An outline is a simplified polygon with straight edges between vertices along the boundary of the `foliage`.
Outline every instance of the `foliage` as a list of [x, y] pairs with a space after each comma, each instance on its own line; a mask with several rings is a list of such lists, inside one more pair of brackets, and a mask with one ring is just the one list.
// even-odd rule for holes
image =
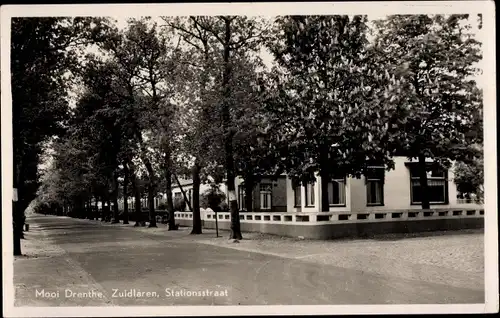
[[[401, 91], [407, 98], [405, 107], [397, 115], [402, 119], [398, 123], [398, 134], [399, 151], [410, 157], [416, 158], [420, 155], [440, 161], [445, 165], [449, 165], [449, 160], [458, 159], [470, 159], [475, 152], [471, 150], [470, 145], [481, 142], [482, 134], [468, 134], [472, 127], [481, 129], [482, 91], [477, 87], [474, 76], [480, 72], [476, 64], [481, 58], [480, 44], [469, 31], [472, 27], [469, 20], [469, 15], [432, 15], [395, 15], [376, 23], [378, 33], [375, 40], [375, 49], [378, 53], [378, 59], [381, 63], [389, 65], [404, 65], [399, 74], [407, 84]], [[393, 97], [388, 95], [385, 100]]]
[[[471, 18], [466, 15], [422, 15], [392, 16], [375, 22], [373, 42], [369, 42], [369, 24], [366, 16], [318, 16], [282, 16], [275, 19], [271, 28], [258, 18], [221, 16], [163, 18], [163, 26], [149, 18], [131, 19], [124, 31], [112, 26], [105, 19], [73, 18], [14, 19], [12, 53], [15, 174], [23, 206], [30, 202], [41, 182], [38, 196], [41, 203], [82, 209], [91, 198], [112, 199], [119, 195], [117, 178], [127, 172], [133, 186], [127, 189], [137, 197], [146, 192], [151, 200], [158, 191], [167, 191], [167, 209], [179, 209], [184, 203], [172, 200], [171, 186], [174, 178], [191, 175], [202, 182], [226, 182], [229, 193], [234, 193], [234, 176], [243, 176], [246, 185], [257, 182], [262, 176], [286, 173], [295, 181], [310, 182], [319, 173], [323, 182], [340, 175], [360, 177], [372, 162], [392, 169], [395, 154], [412, 158], [427, 157], [446, 165], [457, 159], [455, 180], [463, 193], [482, 193], [482, 159], [477, 147], [482, 144], [482, 94], [472, 77], [477, 73], [476, 63], [481, 59], [480, 45], [471, 35]], [[216, 210], [227, 204], [225, 194], [213, 187], [202, 195], [202, 204]], [[59, 135], [48, 146], [52, 151], [52, 162], [43, 172], [41, 181], [38, 165], [46, 142], [52, 135]], [[241, 236], [235, 200], [230, 200], [232, 238]], [[274, 57], [274, 67], [269, 71], [259, 56], [264, 42]], [[100, 52], [80, 58], [80, 48], [88, 43], [99, 43]], [[73, 107], [69, 108], [68, 87], [75, 82], [80, 89]]]
[[187, 205], [184, 199], [182, 198], [178, 198], [174, 199], [174, 204], [173, 202], [174, 207], [174, 211], [185, 211]]
[[454, 181], [457, 186], [458, 192], [465, 198], [471, 198], [473, 195], [478, 200], [482, 202], [484, 198], [484, 163], [482, 158], [478, 158], [471, 163], [456, 162], [454, 166]]
[[201, 201], [200, 205], [206, 208], [208, 207], [215, 211], [220, 211], [220, 206], [226, 199], [226, 195], [220, 190], [218, 186], [214, 185], [210, 185], [212, 186], [204, 192], [201, 196], [200, 203]]
[[[397, 79], [374, 63], [373, 55], [369, 50], [367, 36], [367, 16], [337, 16], [292, 16], [278, 17], [275, 22], [275, 37], [267, 44], [277, 61], [268, 99], [266, 104], [272, 120], [271, 130], [276, 139], [271, 145], [279, 155], [279, 165], [293, 180], [306, 182], [315, 180], [315, 173], [319, 172], [324, 182], [333, 177], [351, 175], [359, 177], [371, 160], [392, 168], [392, 154], [388, 145], [394, 132], [389, 129], [395, 109], [402, 103], [401, 95], [396, 94]], [[381, 104], [380, 96], [385, 94], [393, 97]]]
[[18, 200], [13, 207], [14, 235], [14, 254], [18, 256], [21, 252], [20, 248], [19, 233], [22, 227], [24, 211], [35, 197], [39, 186], [39, 175], [38, 168], [44, 148], [44, 144], [53, 136], [61, 134], [65, 127], [64, 122], [67, 118], [68, 112], [68, 83], [72, 73], [78, 71], [78, 53], [80, 49], [90, 43], [101, 41], [109, 26], [107, 19], [78, 17], [70, 18], [13, 18], [11, 26], [11, 79], [12, 101], [13, 145], [13, 187], [17, 188]]
[[[395, 15], [376, 23], [377, 27], [374, 49], [377, 59], [381, 65], [402, 65], [398, 74], [405, 84], [399, 91], [407, 100], [397, 113], [398, 119], [395, 147], [400, 155], [419, 159], [420, 181], [422, 185], [422, 207], [426, 209], [430, 208], [428, 197], [424, 158], [429, 158], [449, 168], [452, 160], [471, 161], [477, 153], [473, 145], [482, 143], [481, 129], [482, 91], [477, 87], [474, 76], [478, 74], [477, 62], [481, 59], [480, 44], [470, 32], [472, 26], [469, 20], [469, 15]], [[386, 95], [382, 102], [392, 99], [392, 95]]]

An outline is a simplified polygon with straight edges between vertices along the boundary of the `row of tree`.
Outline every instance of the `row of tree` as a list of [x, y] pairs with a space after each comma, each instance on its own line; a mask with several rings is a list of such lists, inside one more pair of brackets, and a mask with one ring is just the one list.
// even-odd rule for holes
[[[18, 207], [19, 216], [36, 194], [39, 157], [49, 137], [57, 135], [48, 143], [53, 161], [46, 171], [39, 195], [40, 201], [82, 210], [89, 207], [92, 198], [113, 205], [114, 221], [118, 221], [118, 200], [121, 191], [125, 203], [132, 194], [140, 212], [140, 179], [146, 180], [150, 227], [157, 226], [153, 201], [159, 191], [167, 193], [167, 211], [173, 212], [172, 183], [188, 175], [193, 181], [193, 234], [201, 233], [199, 190], [201, 182], [226, 182], [231, 216], [231, 238], [241, 239], [234, 178], [238, 175], [243, 177], [248, 201], [254, 186], [262, 176], [286, 173], [297, 182], [309, 182], [318, 172], [324, 182], [321, 190], [326, 194], [328, 181], [339, 174], [360, 177], [373, 161], [392, 169], [395, 154], [419, 159], [424, 208], [430, 208], [426, 193], [426, 157], [446, 166], [453, 160], [471, 162], [482, 154], [474, 145], [482, 145], [482, 93], [475, 83], [476, 65], [481, 58], [480, 44], [470, 28], [481, 28], [480, 18], [466, 15], [406, 15], [370, 22], [366, 16], [286, 16], [268, 20], [237, 16], [187, 17], [129, 20], [126, 29], [118, 29], [107, 19], [20, 19], [13, 22], [40, 41], [48, 37], [47, 43], [34, 44], [43, 68], [58, 70], [53, 74], [24, 72], [34, 62], [18, 60], [18, 55], [28, 57], [26, 38], [13, 35], [12, 63], [19, 67], [18, 73], [13, 70], [13, 83], [18, 82], [18, 92], [13, 88], [14, 109], [23, 113], [14, 116], [23, 132], [13, 136], [19, 152], [15, 158], [17, 183], [24, 204]], [[28, 92], [26, 77], [44, 77], [52, 79], [51, 87], [40, 87], [40, 93]], [[79, 88], [74, 106], [69, 108], [65, 98], [69, 81]], [[78, 59], [78, 50], [91, 42], [99, 52]], [[262, 62], [263, 51], [272, 52], [272, 67]], [[53, 41], [61, 41], [66, 46], [50, 51]], [[322, 211], [328, 211], [327, 195], [323, 195]], [[175, 229], [175, 220], [171, 212], [169, 229]], [[29, 175], [23, 174], [27, 168], [26, 161], [34, 171]], [[23, 139], [24, 133], [35, 136], [36, 140]]]

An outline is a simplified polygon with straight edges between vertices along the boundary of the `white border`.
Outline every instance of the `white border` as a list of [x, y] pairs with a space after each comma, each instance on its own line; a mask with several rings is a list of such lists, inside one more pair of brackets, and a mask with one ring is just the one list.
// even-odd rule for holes
[[[409, 2], [293, 3], [220, 3], [172, 4], [125, 4], [53, 5], [17, 5], [1, 6], [1, 106], [2, 125], [1, 129], [2, 145], [2, 219], [4, 228], [2, 232], [3, 252], [3, 300], [4, 316], [15, 317], [32, 317], [49, 316], [58, 317], [118, 316], [175, 315], [182, 316], [205, 315], [211, 316], [222, 315], [333, 314], [415, 313], [468, 313], [499, 312], [498, 285], [497, 187], [496, 142], [496, 106], [495, 11], [494, 1], [415, 1]], [[157, 307], [14, 307], [13, 267], [11, 226], [12, 216], [10, 212], [12, 208], [12, 135], [10, 81], [10, 18], [16, 16], [107, 16], [118, 17], [157, 16], [160, 11], [167, 15], [213, 15], [222, 14], [264, 16], [291, 14], [398, 14], [467, 13], [472, 14], [483, 13], [483, 28], [487, 31], [483, 42], [485, 66], [483, 80], [489, 85], [484, 85], [484, 111], [485, 191], [485, 304], [443, 305], [359, 305], [305, 306], [185, 306]]]

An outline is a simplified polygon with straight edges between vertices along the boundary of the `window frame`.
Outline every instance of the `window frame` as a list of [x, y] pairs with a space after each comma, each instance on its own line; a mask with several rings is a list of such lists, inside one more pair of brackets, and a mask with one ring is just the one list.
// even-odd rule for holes
[[[329, 206], [332, 207], [345, 207], [346, 205], [346, 195], [347, 197], [346, 190], [346, 177], [340, 177], [336, 176], [330, 180], [328, 187], [328, 192]], [[333, 188], [333, 182], [338, 182], [336, 183], [340, 182], [343, 186], [344, 190], [343, 193], [343, 197], [341, 201], [343, 201], [343, 203], [337, 203], [339, 204], [331, 203], [330, 200], [330, 185], [331, 183]]]
[[[309, 182], [304, 186], [305, 190], [305, 207], [310, 208], [315, 206], [316, 199], [315, 196], [314, 192], [315, 188], [315, 183], [311, 182]], [[313, 203], [309, 202], [309, 187], [311, 187], [311, 194], [312, 202]]]
[[[272, 194], [273, 190], [272, 192], [273, 187], [272, 183], [259, 183], [259, 204], [260, 210], [271, 210], [272, 208], [272, 201], [273, 203]], [[263, 202], [262, 197], [263, 199], [263, 194], [265, 195], [269, 195], [269, 207], [263, 207]], [[263, 191], [262, 188], [264, 187], [268, 187], [269, 189], [269, 191]]]
[[[436, 166], [431, 162], [428, 162], [426, 171], [432, 173], [433, 169], [443, 171], [443, 177], [437, 177], [427, 176], [427, 182], [429, 187], [429, 181], [432, 180], [437, 181], [435, 180], [443, 181], [443, 188], [444, 194], [443, 201], [437, 202], [439, 201], [429, 201], [429, 205], [449, 205], [449, 200], [448, 169], [442, 167]], [[418, 169], [417, 163], [413, 163], [408, 165], [410, 176], [410, 205], [415, 206], [419, 206], [423, 204], [420, 200], [420, 202], [414, 201], [414, 189], [413, 182], [416, 181], [420, 182], [420, 176], [413, 176], [413, 172]]]
[[245, 191], [244, 186], [240, 185], [238, 187], [238, 209], [241, 211], [248, 211], [248, 209], [246, 209], [246, 195]]
[[[297, 208], [302, 206], [301, 194], [302, 190], [302, 185], [300, 184], [298, 185], [296, 185], [293, 190], [294, 190], [294, 207]], [[298, 197], [297, 195], [298, 193]]]
[[[364, 176], [365, 180], [366, 196], [366, 207], [379, 206], [385, 206], [385, 167], [380, 165], [371, 165], [366, 168], [375, 171], [374, 169], [378, 169], [381, 171], [378, 173], [368, 174], [366, 171]], [[370, 188], [369, 183], [379, 184], [380, 188], [381, 196], [379, 203], [370, 202], [368, 201]]]

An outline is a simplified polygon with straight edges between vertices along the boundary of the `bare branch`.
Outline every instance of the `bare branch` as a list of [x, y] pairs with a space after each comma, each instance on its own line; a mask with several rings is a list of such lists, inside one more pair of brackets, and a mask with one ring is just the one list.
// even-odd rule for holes
[[196, 44], [193, 42], [189, 40], [188, 40], [186, 36], [182, 36], [182, 39], [189, 44], [196, 48], [197, 50], [202, 51], [201, 47]]
[[224, 41], [215, 30], [211, 29], [209, 26], [205, 25], [196, 19], [194, 18], [191, 20], [202, 29], [210, 33], [211, 33], [223, 46], [225, 42]]
[[263, 31], [256, 35], [254, 35], [250, 32], [249, 36], [237, 42], [231, 44], [231, 49], [236, 50], [240, 49], [243, 46], [249, 42], [250, 41], [248, 40], [261, 38], [264, 32]]
[[191, 36], [201, 40], [201, 38], [199, 36], [185, 28], [182, 27], [171, 22], [167, 22], [169, 26], [177, 30], [185, 33], [190, 35]]

